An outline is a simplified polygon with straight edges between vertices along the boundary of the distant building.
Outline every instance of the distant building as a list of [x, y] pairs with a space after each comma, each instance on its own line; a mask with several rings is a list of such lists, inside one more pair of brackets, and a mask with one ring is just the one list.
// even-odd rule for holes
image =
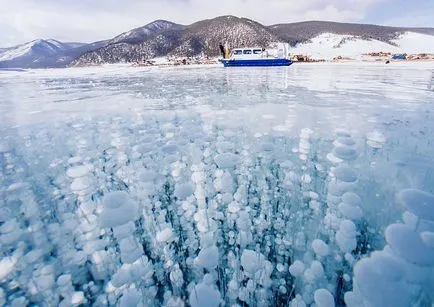
[[406, 58], [406, 55], [402, 54], [394, 54], [396, 55], [392, 55], [392, 59], [395, 60], [406, 60], [407, 56]]

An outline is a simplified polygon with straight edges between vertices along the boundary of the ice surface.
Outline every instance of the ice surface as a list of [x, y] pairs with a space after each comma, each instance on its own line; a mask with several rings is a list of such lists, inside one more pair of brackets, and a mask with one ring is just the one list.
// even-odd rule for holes
[[425, 244], [426, 245], [431, 248], [434, 248], [434, 232], [430, 232], [426, 231], [427, 232], [423, 232], [420, 234], [422, 239]]
[[72, 294], [70, 302], [72, 306], [77, 306], [81, 305], [86, 302], [85, 301], [84, 293], [81, 291], [77, 291], [79, 292], [75, 292]]
[[[410, 299], [409, 294], [411, 291], [411, 287], [407, 288], [405, 283], [402, 281], [397, 281], [389, 280], [383, 276], [382, 267], [375, 263], [372, 263], [372, 260], [368, 258], [362, 260], [356, 265], [354, 270], [357, 288], [355, 289], [360, 292], [367, 302], [376, 306], [409, 306]], [[360, 299], [353, 298], [351, 301], [357, 304]], [[351, 306], [356, 306], [358, 305], [348, 304]]]
[[349, 252], [353, 251], [357, 246], [356, 233], [356, 227], [354, 223], [352, 221], [348, 220], [343, 220], [340, 224], [338, 232], [336, 234], [336, 240], [342, 252], [346, 253]]
[[253, 275], [258, 271], [261, 269], [262, 265], [265, 260], [265, 257], [260, 253], [256, 252], [252, 250], [245, 249], [242, 254], [241, 257], [241, 264], [244, 270], [249, 273]]
[[353, 160], [355, 159], [357, 155], [357, 151], [354, 149], [350, 147], [339, 146], [335, 148], [333, 152], [333, 156], [341, 160]]
[[434, 132], [433, 94], [428, 89], [434, 63], [308, 64], [282, 68], [245, 69], [201, 68], [155, 68], [112, 66], [79, 69], [0, 72], [0, 304], [8, 306], [18, 305], [171, 306], [312, 306], [348, 305], [353, 306], [431, 306], [434, 301], [432, 284], [434, 224], [430, 208], [434, 184], [434, 144], [430, 137]]
[[316, 306], [321, 307], [334, 307], [335, 305], [334, 299], [332, 295], [328, 290], [324, 289], [319, 289], [315, 291], [314, 297], [316, 305]]
[[0, 280], [2, 280], [8, 276], [13, 270], [16, 264], [16, 259], [15, 259], [12, 257], [6, 257], [0, 260]]
[[82, 177], [89, 173], [90, 169], [90, 167], [86, 165], [80, 165], [78, 166], [74, 166], [68, 169], [66, 173], [67, 175], [68, 176], [72, 178], [77, 178]]
[[220, 305], [221, 298], [220, 293], [211, 286], [204, 283], [200, 283], [194, 287], [190, 294], [189, 298], [189, 302], [192, 307], [201, 307], [203, 306], [216, 307]]
[[342, 215], [350, 219], [357, 220], [361, 219], [363, 217], [363, 213], [361, 209], [357, 206], [353, 206], [346, 203], [342, 203], [340, 204], [339, 204], [338, 208]]
[[382, 148], [384, 143], [385, 143], [386, 139], [382, 132], [378, 131], [372, 131], [374, 132], [370, 132], [366, 135], [367, 139], [367, 145], [368, 145], [373, 148]]
[[327, 244], [323, 241], [318, 239], [314, 239], [312, 243], [312, 247], [315, 253], [319, 256], [325, 257], [325, 256], [329, 255], [329, 248]]
[[156, 235], [156, 240], [159, 242], [165, 242], [171, 239], [173, 234], [173, 232], [171, 228], [165, 227], [167, 228], [162, 229], [162, 230], [157, 232]]
[[385, 234], [387, 242], [395, 252], [402, 256], [403, 258], [412, 263], [424, 266], [429, 266], [434, 265], [434, 249], [426, 245], [418, 233], [413, 230], [407, 226], [402, 224], [391, 224], [386, 230]]
[[104, 200], [104, 206], [102, 211], [99, 216], [99, 219], [101, 227], [113, 227], [123, 225], [129, 222], [129, 221], [133, 221], [137, 218], [138, 208], [137, 204], [132, 200], [129, 197], [127, 193], [120, 191], [115, 191], [106, 196]]
[[420, 190], [414, 189], [407, 189], [400, 191], [397, 197], [399, 202], [403, 204], [406, 208], [420, 218], [432, 221], [434, 221], [434, 195]]
[[289, 273], [290, 271], [291, 275], [296, 276], [296, 277], [302, 275], [304, 271], [305, 267], [305, 266], [300, 260], [296, 260], [289, 268]]
[[121, 307], [138, 306], [140, 305], [140, 293], [134, 288], [125, 291], [120, 300], [120, 305]]
[[211, 270], [217, 267], [219, 262], [219, 257], [218, 248], [215, 246], [212, 246], [201, 249], [196, 260], [196, 263], [206, 269]]
[[194, 190], [193, 186], [191, 184], [187, 183], [188, 184], [181, 184], [176, 186], [175, 190], [174, 195], [180, 199], [184, 199], [189, 196], [193, 194]]
[[333, 172], [337, 179], [344, 182], [351, 183], [356, 181], [357, 179], [357, 173], [352, 169], [348, 167], [343, 166], [339, 166], [341, 167], [336, 168]]
[[231, 168], [235, 166], [238, 162], [239, 161], [239, 157], [231, 153], [223, 153], [221, 154], [220, 154], [215, 157], [215, 161], [219, 168], [225, 169], [226, 168]]
[[348, 192], [343, 195], [342, 196], [342, 202], [348, 205], [353, 206], [361, 206], [362, 204], [361, 197], [356, 194], [352, 192]]

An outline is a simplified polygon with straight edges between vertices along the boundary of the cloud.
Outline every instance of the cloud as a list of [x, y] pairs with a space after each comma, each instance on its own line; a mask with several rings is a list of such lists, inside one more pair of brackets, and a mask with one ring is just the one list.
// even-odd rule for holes
[[429, 12], [421, 12], [418, 14], [412, 14], [409, 16], [395, 18], [384, 21], [384, 25], [400, 27], [400, 26], [413, 27], [434, 27], [434, 14], [430, 14]]
[[397, 16], [388, 19], [383, 22], [383, 24], [391, 26], [395, 26], [422, 27], [434, 27], [434, 3], [431, 9], [423, 10], [406, 11], [405, 15]]
[[122, 0], [82, 0], [78, 1], [60, 0], [0, 0], [0, 33], [2, 37], [0, 44], [15, 44], [38, 38], [53, 38], [65, 41], [93, 41], [110, 38], [120, 33], [145, 24], [157, 19], [165, 19], [184, 24], [189, 24], [205, 18], [211, 18], [221, 15], [234, 15], [254, 19], [265, 24], [269, 24], [310, 20], [329, 20], [349, 22], [355, 22], [362, 21], [367, 10], [373, 5], [383, 0], [245, 0], [223, 0], [215, 1], [193, 0]]
[[385, 25], [403, 27], [434, 27], [434, 1], [420, 0], [385, 0], [383, 2], [373, 6], [368, 13], [369, 17], [369, 21], [375, 21], [381, 24]]

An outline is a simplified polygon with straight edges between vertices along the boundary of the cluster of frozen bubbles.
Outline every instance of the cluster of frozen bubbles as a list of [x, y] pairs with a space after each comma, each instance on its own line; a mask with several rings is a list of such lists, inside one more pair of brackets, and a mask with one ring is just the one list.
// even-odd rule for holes
[[365, 151], [379, 152], [386, 143], [384, 135], [377, 131], [356, 139], [348, 131], [337, 130], [331, 140], [317, 139], [315, 131], [308, 128], [300, 129], [298, 137], [265, 135], [247, 136], [245, 131], [230, 129], [213, 122], [204, 122], [197, 116], [180, 113], [159, 116], [152, 114], [133, 119], [84, 120], [58, 125], [52, 129], [39, 127], [0, 139], [0, 306], [24, 306], [30, 304], [50, 306], [246, 306], [307, 306], [328, 307], [341, 305], [358, 306], [430, 306], [434, 301], [434, 195], [415, 189], [400, 189], [392, 201], [403, 218], [389, 225], [381, 225], [370, 220], [365, 203], [368, 192], [360, 186], [371, 174], [364, 169], [370, 162]]

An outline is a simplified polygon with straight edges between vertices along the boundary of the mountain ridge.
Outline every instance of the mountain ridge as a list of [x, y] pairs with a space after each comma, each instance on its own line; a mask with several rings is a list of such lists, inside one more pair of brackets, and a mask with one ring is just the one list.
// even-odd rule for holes
[[228, 15], [200, 21], [169, 32], [160, 32], [158, 36], [151, 37], [140, 43], [132, 44], [112, 45], [84, 54], [72, 62], [73, 66], [97, 65], [106, 63], [129, 62], [141, 62], [147, 59], [160, 56], [192, 56], [203, 54], [210, 56], [215, 56], [219, 54], [218, 44], [228, 41], [230, 45], [239, 47], [256, 45], [266, 47], [275, 42], [286, 42], [293, 46], [302, 43], [308, 42], [313, 38], [323, 33], [333, 33], [358, 36], [363, 39], [372, 39], [382, 41], [394, 46], [394, 40], [407, 31], [413, 31], [417, 33], [427, 33], [434, 36], [434, 29], [428, 28], [424, 29], [416, 28], [393, 27], [364, 24], [355, 24], [320, 21], [312, 21], [266, 26], [247, 18], [241, 18]]
[[[381, 41], [389, 41], [395, 38], [397, 33], [410, 32], [422, 33], [423, 34], [434, 35], [434, 28], [402, 27], [396, 27], [380, 25], [357, 23], [343, 23], [328, 21], [321, 21], [313, 20], [311, 21], [305, 21], [301, 22], [271, 25], [270, 27], [276, 31], [279, 32], [278, 35], [287, 40], [298, 43], [304, 40], [308, 40], [323, 33], [330, 33], [346, 35], [353, 35], [380, 40]], [[327, 32], [323, 30], [327, 28]]]
[[183, 25], [160, 19], [120, 34], [110, 39], [94, 42], [89, 44], [73, 43], [63, 43], [53, 39], [35, 40], [39, 52], [32, 51], [24, 52], [21, 48], [24, 44], [8, 48], [0, 48], [0, 67], [32, 68], [49, 67], [81, 66], [123, 62], [140, 62], [154, 57], [167, 56], [196, 56], [202, 54], [209, 56], [215, 56], [219, 54], [218, 44], [226, 42], [237, 47], [256, 45], [266, 47], [273, 43], [280, 42], [289, 43], [292, 47], [309, 42], [314, 38], [324, 33], [330, 33], [344, 35], [349, 35], [366, 40], [377, 40], [394, 46], [396, 39], [405, 32], [412, 32], [434, 36], [434, 28], [395, 27], [367, 24], [330, 22], [317, 20], [269, 25], [265, 25], [250, 19], [227, 15], [198, 21], [189, 25]]
[[170, 21], [160, 19], [152, 22], [144, 26], [135, 28], [129, 31], [124, 32], [109, 40], [109, 44], [112, 44], [122, 42], [134, 44], [134, 43], [138, 43], [142, 41], [151, 35], [167, 30], [172, 29], [178, 29], [184, 27], [183, 25], [177, 24]]

